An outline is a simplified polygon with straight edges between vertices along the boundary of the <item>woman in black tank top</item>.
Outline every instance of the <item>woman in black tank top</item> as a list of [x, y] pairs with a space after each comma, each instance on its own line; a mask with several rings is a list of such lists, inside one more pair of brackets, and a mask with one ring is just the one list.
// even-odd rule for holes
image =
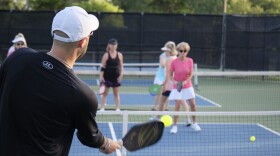
[[123, 56], [119, 51], [118, 53], [117, 48], [118, 44], [116, 39], [110, 39], [107, 46], [106, 50], [107, 52], [103, 55], [102, 60], [102, 65], [100, 75], [100, 81], [104, 86], [105, 84], [105, 90], [101, 97], [101, 111], [104, 111], [105, 108], [106, 98], [109, 92], [109, 88], [112, 87], [114, 95], [114, 99], [116, 107], [116, 111], [120, 111], [120, 102], [119, 91], [119, 87], [121, 84], [121, 82], [123, 74]]

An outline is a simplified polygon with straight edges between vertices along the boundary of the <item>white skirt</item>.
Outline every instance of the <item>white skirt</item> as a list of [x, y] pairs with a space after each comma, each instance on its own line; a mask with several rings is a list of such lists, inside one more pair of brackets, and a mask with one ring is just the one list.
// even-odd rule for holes
[[190, 88], [185, 88], [180, 91], [182, 92], [178, 92], [177, 89], [172, 89], [168, 99], [171, 100], [182, 100], [186, 99], [184, 100], [194, 99], [195, 97], [195, 93], [193, 87], [188, 87]]

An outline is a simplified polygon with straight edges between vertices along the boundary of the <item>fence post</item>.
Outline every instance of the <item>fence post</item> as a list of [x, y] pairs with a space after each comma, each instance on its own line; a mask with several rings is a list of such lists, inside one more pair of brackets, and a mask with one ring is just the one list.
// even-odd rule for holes
[[224, 8], [223, 12], [222, 27], [222, 34], [221, 49], [220, 65], [220, 70], [223, 71], [225, 70], [225, 63], [226, 55], [225, 57], [226, 53], [225, 55], [226, 41], [226, 24], [227, 20], [226, 22], [227, 12], [227, 0], [224, 0]]
[[[144, 63], [141, 61], [143, 61], [142, 57], [143, 53], [143, 24], [144, 12], [141, 12], [140, 17], [140, 52], [139, 63]], [[141, 68], [140, 69], [141, 71]]]

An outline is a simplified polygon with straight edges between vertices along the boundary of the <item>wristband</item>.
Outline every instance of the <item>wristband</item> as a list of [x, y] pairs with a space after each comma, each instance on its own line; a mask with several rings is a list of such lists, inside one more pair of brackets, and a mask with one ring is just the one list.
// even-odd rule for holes
[[101, 67], [101, 71], [105, 71], [105, 68], [103, 67]]
[[105, 152], [110, 148], [110, 144], [111, 140], [109, 139], [107, 139], [107, 141], [104, 147], [103, 148], [99, 148], [99, 151], [103, 153], [107, 153]]

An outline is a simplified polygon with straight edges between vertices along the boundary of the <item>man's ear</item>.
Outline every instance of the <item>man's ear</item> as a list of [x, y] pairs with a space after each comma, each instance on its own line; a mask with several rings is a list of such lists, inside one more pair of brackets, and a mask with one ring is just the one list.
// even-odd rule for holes
[[87, 37], [83, 38], [83, 39], [79, 41], [79, 46], [80, 48], [84, 48], [87, 44], [88, 37]]

